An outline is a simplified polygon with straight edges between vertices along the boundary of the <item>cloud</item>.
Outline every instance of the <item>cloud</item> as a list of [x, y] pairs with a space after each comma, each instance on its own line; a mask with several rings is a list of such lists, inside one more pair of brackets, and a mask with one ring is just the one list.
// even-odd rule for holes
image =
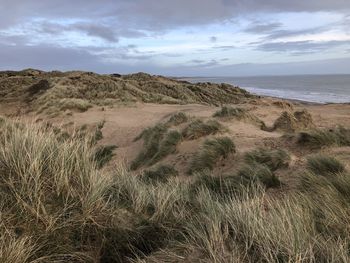
[[112, 22], [120, 26], [128, 25], [129, 29], [136, 30], [141, 29], [155, 31], [167, 29], [181, 26], [209, 24], [215, 22], [222, 21], [248, 13], [267, 12], [294, 12], [335, 11], [340, 12], [349, 11], [350, 7], [348, 0], [312, 0], [304, 1], [300, 0], [294, 1], [266, 0], [176, 0], [139, 0], [135, 1], [125, 0], [105, 0], [102, 2], [99, 0], [54, 0], [46, 1], [28, 0], [24, 1], [20, 0], [2, 0], [0, 7], [1, 18], [0, 19], [0, 26], [7, 26], [26, 21], [34, 17], [39, 17], [50, 20], [61, 19], [71, 19], [86, 20], [91, 22], [100, 21], [105, 21]]
[[335, 40], [333, 41], [302, 41], [280, 42], [274, 42], [264, 43], [257, 46], [257, 50], [263, 51], [274, 52], [289, 52], [296, 55], [299, 55], [307, 53], [314, 53], [342, 46], [350, 46], [350, 40]]
[[11, 68], [14, 69], [29, 68], [27, 67], [46, 69], [58, 69], [62, 70], [73, 69], [87, 69], [91, 68], [96, 69], [94, 65], [98, 64], [101, 65], [99, 59], [88, 52], [71, 48], [62, 48], [42, 45], [38, 46], [14, 45], [16, 46], [0, 45], [0, 52], [1, 62], [0, 67], [7, 69]]
[[40, 21], [33, 24], [31, 27], [35, 28], [36, 31], [40, 33], [52, 35], [56, 36], [68, 32], [80, 32], [93, 37], [97, 37], [109, 42], [117, 43], [119, 41], [119, 37], [136, 38], [147, 36], [143, 32], [127, 29], [115, 29], [115, 27], [111, 25], [106, 25], [94, 23], [81, 22], [77, 23], [65, 24], [66, 25], [44, 21]]
[[260, 35], [265, 35], [264, 39], [265, 41], [269, 40], [273, 40], [282, 38], [300, 36], [306, 35], [315, 34], [326, 32], [333, 28], [333, 27], [337, 26], [337, 23], [333, 23], [328, 25], [309, 28], [303, 29], [283, 29], [283, 24], [279, 22], [265, 23], [257, 22], [253, 22], [250, 26], [245, 29], [244, 32]]
[[194, 65], [201, 68], [202, 67], [209, 67], [218, 66], [219, 64], [220, 63], [216, 60], [214, 59], [207, 61], [208, 60], [194, 59], [188, 62], [191, 64], [195, 64]]
[[[301, 26], [295, 30], [286, 30], [281, 23], [272, 20], [268, 22], [255, 22], [245, 29], [248, 37], [240, 39], [240, 34], [234, 35], [232, 25], [240, 27], [239, 20], [245, 17], [272, 17], [277, 13], [281, 18], [284, 12], [330, 12], [344, 14], [343, 31], [350, 29], [350, 19], [346, 15], [350, 14], [349, 0], [298, 0], [292, 1], [270, 0], [148, 0], [52, 0], [48, 1], [28, 0], [0, 0], [0, 59], [0, 67], [31, 67], [67, 69], [110, 70], [114, 67], [131, 70], [136, 69], [143, 71], [177, 69], [185, 71], [183, 67], [167, 67], [163, 65], [178, 65], [192, 59], [191, 67], [212, 68], [221, 66], [228, 56], [241, 56], [253, 60], [247, 53], [253, 51], [288, 53], [295, 55], [323, 51], [331, 48], [349, 45], [346, 41], [337, 40], [322, 42], [309, 41], [283, 42], [282, 38], [323, 32], [321, 28], [305, 29]], [[185, 34], [190, 30], [199, 34], [199, 40]], [[217, 55], [213, 60], [205, 59], [211, 52]], [[258, 40], [261, 42], [250, 45], [244, 44]], [[157, 59], [160, 66], [156, 66]], [[237, 47], [229, 44], [234, 43]], [[285, 58], [281, 56], [281, 61]]]
[[1, 59], [0, 70], [6, 70], [11, 69], [18, 70], [31, 67], [46, 70], [73, 70], [77, 69], [90, 71], [94, 71], [100, 73], [126, 73], [144, 71], [154, 74], [160, 74], [172, 76], [226, 76], [271, 75], [300, 74], [335, 74], [337, 73], [350, 74], [350, 58], [304, 62], [265, 64], [259, 64], [249, 63], [243, 64], [221, 65], [215, 60], [197, 60], [180, 65], [175, 65], [167, 67], [159, 66], [153, 63], [146, 61], [135, 64], [128, 64], [120, 61], [116, 62], [104, 61], [101, 56], [87, 51], [78, 50], [74, 48], [67, 48], [46, 46], [42, 45], [38, 46], [27, 46], [23, 45], [11, 46], [0, 44], [0, 55]]
[[249, 27], [245, 29], [245, 32], [257, 34], [269, 33], [272, 31], [273, 31], [278, 28], [282, 27], [282, 24], [278, 22], [268, 23], [258, 23], [256, 22], [252, 24]]
[[324, 32], [329, 31], [330, 27], [328, 26], [321, 26], [323, 27], [318, 27], [306, 29], [296, 30], [276, 30], [267, 35], [265, 39], [269, 40], [273, 40], [275, 39], [289, 37], [306, 35], [313, 34], [321, 33]]
[[210, 38], [210, 42], [214, 43], [217, 42], [218, 38], [215, 36], [211, 36]]
[[232, 45], [223, 45], [221, 46], [213, 46], [212, 49], [214, 49], [224, 51], [231, 50], [236, 48], [236, 46]]

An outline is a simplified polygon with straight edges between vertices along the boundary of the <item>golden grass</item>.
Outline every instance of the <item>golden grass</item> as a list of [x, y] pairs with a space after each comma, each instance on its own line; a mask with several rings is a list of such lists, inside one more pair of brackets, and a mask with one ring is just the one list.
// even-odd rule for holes
[[210, 184], [202, 184], [193, 191], [196, 180], [184, 180], [178, 177], [172, 177], [165, 181], [152, 184], [145, 182], [142, 176], [131, 176], [125, 167], [119, 164], [111, 174], [97, 169], [97, 164], [91, 160], [93, 148], [89, 140], [73, 136], [63, 141], [49, 128], [36, 125], [4, 120], [0, 125], [0, 262], [11, 263], [72, 262], [245, 262], [299, 262], [350, 262], [350, 176], [345, 172], [326, 177], [303, 172], [300, 191], [285, 193], [282, 198], [276, 195], [272, 197], [262, 187], [251, 184], [237, 195], [233, 194], [220, 199], [210, 188]]
[[158, 76], [153, 76], [142, 73], [141, 75], [148, 77], [140, 77], [140, 74], [135, 74], [118, 77], [111, 75], [100, 75], [89, 72], [39, 72], [34, 79], [32, 73], [14, 72], [0, 74], [0, 86], [5, 88], [0, 93], [2, 101], [11, 101], [24, 102], [23, 104], [31, 110], [51, 114], [60, 111], [71, 110], [84, 111], [93, 106], [110, 106], [127, 103], [142, 102], [148, 103], [171, 104], [184, 104], [195, 103], [215, 105], [244, 102], [250, 98], [255, 97], [244, 90], [227, 84], [216, 84], [202, 83], [192, 84], [188, 82], [179, 81]]

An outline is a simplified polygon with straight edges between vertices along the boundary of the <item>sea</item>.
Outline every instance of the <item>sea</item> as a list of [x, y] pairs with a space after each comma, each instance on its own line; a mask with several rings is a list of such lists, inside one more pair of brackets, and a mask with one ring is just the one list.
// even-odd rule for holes
[[226, 83], [243, 88], [254, 94], [303, 101], [317, 103], [350, 103], [350, 75], [293, 75], [291, 76], [274, 76], [240, 77], [200, 77], [186, 78], [182, 79], [192, 82], [203, 82]]

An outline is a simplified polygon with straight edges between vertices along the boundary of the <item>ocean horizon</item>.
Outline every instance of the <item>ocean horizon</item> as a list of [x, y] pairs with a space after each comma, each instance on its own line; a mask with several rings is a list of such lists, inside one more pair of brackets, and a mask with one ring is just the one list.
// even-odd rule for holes
[[318, 103], [350, 103], [350, 74], [339, 75], [299, 75], [277, 76], [261, 76], [239, 77], [186, 77], [181, 79], [193, 82], [203, 82], [226, 83], [243, 88], [256, 95], [267, 96]]

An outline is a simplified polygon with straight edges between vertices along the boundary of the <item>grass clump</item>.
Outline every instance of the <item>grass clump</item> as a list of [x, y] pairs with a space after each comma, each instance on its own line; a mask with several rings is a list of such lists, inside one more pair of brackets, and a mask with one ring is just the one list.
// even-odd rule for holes
[[[5, 263], [54, 262], [215, 262], [274, 262], [278, 263], [301, 262], [350, 262], [349, 239], [350, 219], [350, 176], [345, 172], [329, 177], [306, 173], [302, 192], [287, 192], [283, 195], [269, 195], [262, 186], [253, 183], [248, 187], [238, 186], [234, 177], [211, 178], [209, 173], [199, 177], [193, 182], [170, 178], [165, 182], [160, 181], [156, 184], [150, 184], [141, 177], [131, 175], [123, 166], [119, 166], [112, 174], [96, 169], [96, 164], [90, 160], [93, 150], [91, 144], [83, 139], [72, 138], [62, 142], [52, 130], [31, 124], [18, 125], [5, 121], [0, 128], [0, 261]], [[233, 150], [232, 141], [224, 143], [225, 147], [213, 143], [223, 157]], [[243, 187], [239, 194], [235, 193], [236, 187]], [[255, 172], [258, 168], [253, 168], [247, 175]], [[267, 170], [260, 174], [268, 174]]]
[[177, 176], [178, 174], [177, 170], [172, 166], [168, 165], [161, 165], [151, 170], [147, 170], [143, 172], [142, 178], [145, 182], [150, 183], [156, 183], [160, 182], [164, 183], [168, 181], [170, 179], [169, 178]]
[[229, 154], [235, 152], [235, 146], [233, 142], [230, 138], [226, 137], [218, 137], [220, 138], [207, 139], [203, 144], [199, 150], [194, 156], [190, 164], [189, 174], [192, 174], [196, 172], [201, 172], [207, 170], [213, 170], [216, 163], [221, 159], [227, 158]]
[[273, 150], [268, 150], [263, 148], [259, 148], [259, 149], [249, 152], [245, 154], [245, 160], [248, 164], [252, 164], [256, 163], [266, 165], [271, 171], [275, 171], [278, 169], [288, 167], [290, 161], [290, 157], [288, 153], [285, 151], [281, 149]]
[[171, 126], [176, 126], [184, 123], [188, 121], [189, 119], [188, 115], [182, 112], [178, 112], [178, 113], [173, 114], [166, 123], [166, 125]]
[[[0, 230], [0, 262], [97, 262], [107, 258], [115, 258], [116, 262], [124, 257], [123, 253], [131, 254], [130, 250], [123, 243], [127, 241], [131, 234], [128, 229], [128, 223], [124, 224], [125, 214], [120, 213], [109, 205], [106, 196], [112, 181], [110, 176], [101, 174], [96, 169], [96, 163], [90, 160], [93, 153], [90, 143], [84, 140], [73, 139], [64, 141], [58, 139], [55, 133], [46, 128], [32, 124], [20, 124], [8, 121], [1, 129], [0, 138], [1, 149], [0, 154], [0, 213], [1, 217]], [[107, 250], [111, 246], [115, 250]]]
[[170, 130], [165, 134], [163, 139], [160, 141], [157, 153], [153, 156], [149, 163], [151, 165], [157, 162], [170, 154], [174, 153], [176, 150], [176, 148], [179, 143], [182, 139], [182, 137], [181, 133], [176, 130]]
[[298, 144], [310, 147], [315, 149], [320, 148], [324, 146], [350, 146], [350, 130], [343, 127], [339, 127], [329, 130], [324, 130], [318, 129], [306, 132], [299, 133], [297, 140]]
[[213, 117], [230, 118], [232, 118], [243, 119], [247, 117], [247, 110], [242, 108], [226, 106], [223, 106], [220, 110], [214, 113]]
[[237, 175], [238, 179], [243, 185], [248, 186], [250, 185], [259, 183], [268, 188], [273, 187], [277, 187], [281, 185], [281, 184], [278, 178], [270, 169], [267, 165], [258, 163], [250, 163], [252, 164], [247, 164], [240, 169]]
[[197, 139], [204, 136], [216, 134], [221, 130], [223, 129], [222, 125], [218, 122], [214, 120], [210, 120], [206, 122], [197, 119], [193, 121], [184, 129], [182, 133], [184, 138], [191, 140]]
[[317, 175], [323, 175], [343, 173], [345, 169], [344, 165], [335, 158], [333, 157], [317, 154], [319, 155], [314, 155], [308, 158], [307, 161], [307, 168], [312, 172]]
[[142, 151], [141, 151], [131, 165], [131, 169], [134, 170], [145, 164], [150, 160], [157, 154], [159, 147], [160, 142], [162, 139], [167, 130], [167, 129], [164, 125], [160, 124], [150, 128], [145, 129], [135, 140], [138, 140], [142, 138], [144, 142]]
[[96, 163], [98, 168], [101, 168], [106, 164], [112, 159], [114, 155], [113, 150], [117, 148], [117, 146], [115, 145], [104, 145], [102, 146], [98, 146], [96, 150], [95, 151], [93, 159]]
[[170, 154], [174, 153], [178, 144], [182, 139], [182, 134], [175, 130], [168, 131], [168, 129], [164, 124], [159, 124], [151, 128], [146, 129], [135, 139], [137, 140], [143, 138], [144, 142], [144, 145], [142, 150], [133, 162], [132, 161], [131, 168], [132, 170], [136, 170], [138, 168], [143, 165], [151, 165], [156, 163]]
[[93, 136], [92, 140], [95, 142], [96, 142], [103, 139], [103, 135], [102, 130], [105, 124], [105, 120], [104, 120], [100, 122], [96, 125], [96, 126]]
[[243, 188], [238, 178], [233, 176], [213, 176], [206, 172], [197, 175], [195, 180], [191, 186], [191, 191], [196, 194], [204, 189], [210, 191], [210, 193], [217, 197], [221, 199], [229, 198], [235, 196]]
[[81, 112], [85, 112], [86, 111], [93, 106], [87, 101], [83, 99], [71, 98], [64, 98], [66, 99], [61, 99], [58, 104], [59, 108], [61, 111], [70, 110], [76, 110]]

